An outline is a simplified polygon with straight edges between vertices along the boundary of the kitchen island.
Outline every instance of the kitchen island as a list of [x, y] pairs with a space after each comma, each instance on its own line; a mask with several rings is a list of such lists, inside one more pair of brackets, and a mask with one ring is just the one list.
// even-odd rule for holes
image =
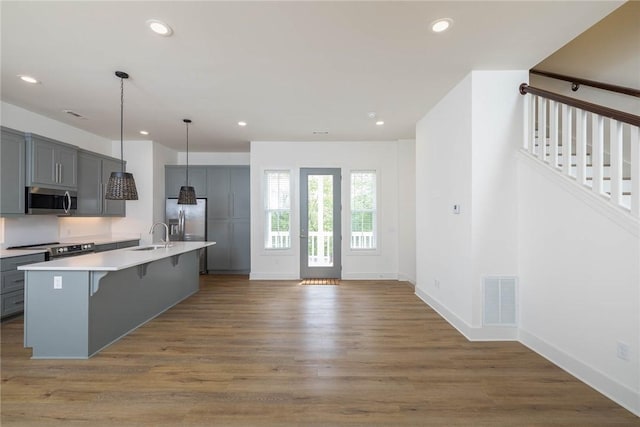
[[188, 297], [199, 291], [199, 251], [216, 242], [171, 242], [171, 246], [166, 248], [161, 245], [128, 248], [20, 266], [19, 270], [25, 270], [24, 346], [33, 348], [32, 359], [86, 359]]

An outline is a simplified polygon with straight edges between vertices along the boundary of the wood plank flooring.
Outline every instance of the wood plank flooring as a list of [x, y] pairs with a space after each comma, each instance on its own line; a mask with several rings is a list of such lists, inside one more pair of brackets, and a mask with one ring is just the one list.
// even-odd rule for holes
[[1, 426], [89, 425], [94, 426], [202, 426], [217, 425], [246, 426], [292, 425], [301, 426], [401, 426], [524, 426], [638, 426], [640, 419], [518, 343], [470, 343], [415, 296], [409, 284], [392, 281], [341, 281], [340, 286], [301, 286], [298, 281], [269, 282], [249, 281], [246, 277], [202, 276], [201, 291], [88, 360], [30, 360], [31, 349], [23, 349], [22, 317], [2, 323]]

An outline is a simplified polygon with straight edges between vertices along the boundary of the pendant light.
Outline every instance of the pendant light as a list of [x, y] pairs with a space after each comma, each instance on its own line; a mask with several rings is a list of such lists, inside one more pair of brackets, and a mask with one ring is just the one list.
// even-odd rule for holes
[[116, 71], [115, 74], [121, 81], [120, 123], [121, 161], [121, 172], [112, 172], [109, 179], [106, 190], [105, 199], [112, 200], [138, 200], [138, 196], [135, 181], [133, 175], [124, 171], [123, 148], [123, 80], [130, 78], [127, 73], [120, 71]]
[[197, 204], [195, 191], [193, 186], [189, 186], [189, 175], [188, 171], [189, 163], [188, 157], [189, 153], [189, 147], [188, 143], [189, 139], [189, 135], [188, 131], [189, 125], [192, 121], [189, 119], [183, 119], [183, 121], [186, 125], [186, 185], [181, 187], [179, 193], [177, 204], [182, 204], [193, 205]]

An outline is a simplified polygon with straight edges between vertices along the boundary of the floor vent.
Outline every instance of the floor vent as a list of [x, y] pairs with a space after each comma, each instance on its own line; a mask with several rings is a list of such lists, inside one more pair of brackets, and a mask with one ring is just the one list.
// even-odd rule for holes
[[483, 278], [483, 325], [490, 326], [517, 326], [517, 297], [516, 292], [517, 278], [512, 276], [508, 277], [504, 276], [489, 276]]
[[337, 279], [317, 279], [311, 278], [309, 279], [305, 279], [300, 282], [301, 285], [339, 285], [341, 280]]

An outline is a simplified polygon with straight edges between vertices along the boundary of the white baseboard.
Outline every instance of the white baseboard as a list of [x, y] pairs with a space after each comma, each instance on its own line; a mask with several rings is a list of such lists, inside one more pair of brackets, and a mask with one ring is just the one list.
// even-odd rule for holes
[[640, 416], [640, 393], [639, 393], [616, 381], [594, 368], [578, 360], [552, 345], [530, 333], [520, 328], [518, 335], [521, 343], [550, 361], [581, 381], [585, 383], [633, 413], [637, 416]]
[[497, 326], [474, 327], [470, 325], [442, 304], [417, 287], [415, 287], [415, 294], [448, 322], [470, 341], [517, 341], [518, 337], [518, 329], [515, 327], [495, 327]]
[[397, 280], [398, 278], [397, 273], [371, 273], [362, 272], [358, 273], [342, 273], [342, 279], [347, 280]]
[[262, 273], [258, 272], [258, 273], [251, 272], [249, 278], [251, 280], [300, 280], [299, 276], [296, 274], [272, 273]]
[[408, 282], [415, 287], [416, 283], [416, 282], [415, 278], [407, 276], [407, 275], [400, 273], [399, 272], [397, 280], [401, 281], [405, 281]]

